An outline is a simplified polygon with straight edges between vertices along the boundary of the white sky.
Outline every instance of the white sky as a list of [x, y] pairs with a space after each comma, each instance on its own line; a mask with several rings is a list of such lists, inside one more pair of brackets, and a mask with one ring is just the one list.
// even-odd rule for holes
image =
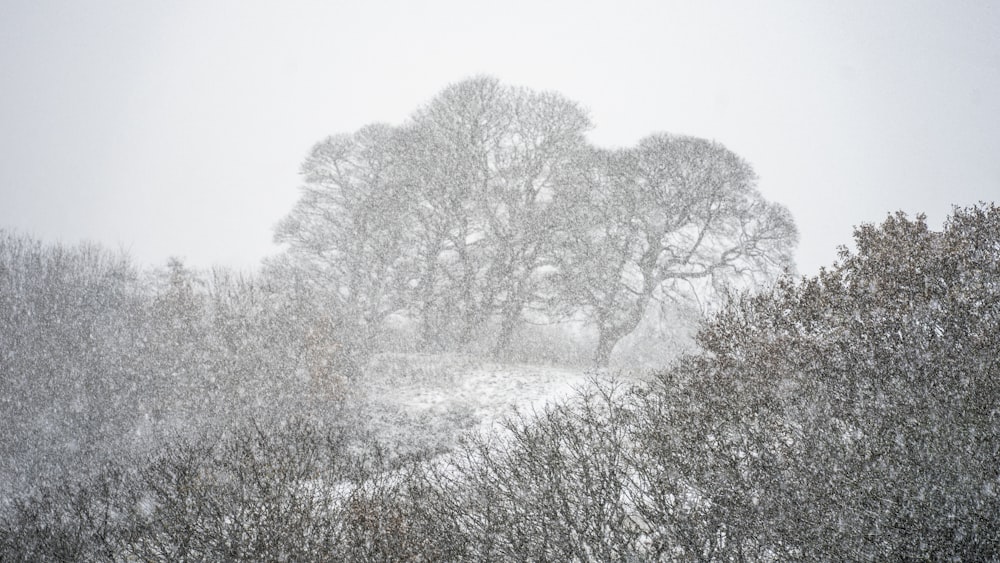
[[162, 265], [173, 254], [200, 268], [218, 264], [249, 268], [278, 248], [271, 244], [272, 228], [298, 198], [298, 167], [312, 144], [329, 134], [352, 131], [372, 121], [399, 123], [449, 83], [486, 73], [511, 84], [558, 91], [588, 108], [595, 126], [590, 139], [601, 145], [626, 146], [651, 133], [665, 131], [716, 139], [747, 159], [757, 169], [763, 194], [790, 207], [800, 227], [799, 270], [809, 274], [834, 261], [836, 245], [849, 242], [854, 224], [882, 220], [889, 211], [925, 212], [936, 227], [955, 204], [1000, 200], [1000, 2], [854, 0], [765, 2], [563, 1], [427, 2], [0, 0], [0, 225], [50, 241], [92, 240], [127, 250], [142, 264]]

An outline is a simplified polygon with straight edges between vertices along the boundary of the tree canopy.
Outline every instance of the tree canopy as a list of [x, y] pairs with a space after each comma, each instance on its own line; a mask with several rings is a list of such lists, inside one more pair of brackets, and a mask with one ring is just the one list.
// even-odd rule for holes
[[593, 148], [583, 136], [592, 124], [580, 106], [560, 95], [506, 86], [491, 78], [481, 77], [450, 85], [401, 126], [370, 125], [353, 134], [333, 136], [317, 144], [303, 166], [304, 185], [301, 199], [276, 231], [276, 241], [288, 244], [286, 254], [271, 265], [294, 273], [330, 296], [330, 313], [362, 335], [376, 334], [388, 316], [399, 314], [418, 324], [421, 343], [426, 349], [463, 348], [475, 339], [490, 338], [495, 355], [509, 353], [513, 336], [526, 321], [544, 322], [575, 315], [596, 328], [599, 339], [594, 361], [606, 366], [616, 343], [636, 329], [643, 317], [656, 311], [654, 305], [731, 284], [768, 280], [792, 267], [791, 254], [798, 233], [786, 209], [765, 200], [756, 188], [756, 177], [749, 164], [718, 143], [690, 137], [654, 134], [633, 148], [614, 151]]

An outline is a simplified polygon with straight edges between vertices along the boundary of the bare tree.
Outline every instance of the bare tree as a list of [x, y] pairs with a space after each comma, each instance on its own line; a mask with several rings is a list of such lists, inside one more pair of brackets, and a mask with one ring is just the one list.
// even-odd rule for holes
[[555, 256], [559, 264], [556, 298], [569, 310], [582, 310], [598, 329], [599, 341], [594, 362], [605, 367], [616, 344], [635, 329], [654, 302], [681, 298], [694, 287], [711, 289], [736, 280], [758, 280], [781, 272], [791, 267], [791, 252], [798, 236], [788, 210], [764, 200], [755, 187], [756, 177], [749, 164], [720, 144], [691, 137], [655, 135], [642, 140], [636, 148], [613, 151], [594, 150], [576, 166], [576, 181], [560, 194], [561, 224]]
[[400, 309], [411, 262], [405, 242], [409, 219], [401, 205], [404, 200], [393, 177], [396, 162], [404, 153], [398, 145], [398, 136], [393, 128], [383, 125], [370, 125], [351, 135], [332, 136], [316, 145], [301, 168], [305, 181], [302, 196], [292, 211], [276, 228], [276, 242], [289, 244], [287, 253], [271, 261], [268, 267], [273, 271], [284, 271], [306, 286], [306, 291], [325, 297], [329, 321], [337, 324], [340, 335], [354, 340], [343, 344], [357, 348], [364, 345], [379, 331], [385, 318]]
[[493, 352], [505, 353], [527, 306], [536, 300], [537, 279], [548, 260], [553, 222], [549, 207], [554, 193], [563, 182], [576, 152], [585, 146], [583, 134], [591, 125], [583, 109], [560, 95], [502, 86], [496, 79], [480, 77], [452, 85], [414, 115], [411, 132], [416, 140], [410, 145], [418, 149], [413, 155], [412, 188], [406, 192], [420, 198], [408, 207], [419, 217], [424, 263], [420, 284], [426, 300], [432, 295], [460, 309], [459, 335], [472, 336], [488, 319], [499, 317], [500, 325]]
[[598, 363], [605, 366], [617, 341], [634, 331], [653, 303], [678, 297], [697, 284], [708, 287], [741, 279], [763, 278], [788, 267], [796, 233], [788, 212], [760, 197], [750, 165], [720, 145], [691, 137], [652, 136], [631, 150], [603, 151], [589, 148], [583, 135], [591, 123], [581, 107], [560, 95], [504, 86], [491, 77], [479, 77], [448, 86], [401, 127], [371, 125], [352, 135], [334, 136], [317, 145], [303, 166], [306, 182], [300, 202], [277, 230], [276, 240], [289, 243], [289, 253], [271, 264], [294, 270], [308, 283], [330, 296], [332, 315], [349, 327], [345, 332], [369, 340], [390, 313], [406, 313], [418, 322], [423, 347], [463, 347], [493, 330], [493, 354], [503, 356], [531, 309], [551, 317], [554, 302], [566, 310], [584, 313], [599, 328]]

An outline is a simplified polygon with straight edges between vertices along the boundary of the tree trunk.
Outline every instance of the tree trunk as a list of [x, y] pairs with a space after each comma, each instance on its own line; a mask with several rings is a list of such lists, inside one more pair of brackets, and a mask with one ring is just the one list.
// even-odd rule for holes
[[435, 325], [431, 321], [429, 317], [425, 314], [421, 323], [420, 338], [420, 350], [424, 352], [433, 352], [438, 350], [440, 342], [439, 334]]
[[475, 272], [469, 250], [466, 244], [467, 238], [467, 229], [463, 228], [461, 239], [462, 244], [457, 245], [462, 272], [460, 292], [461, 312], [461, 317], [458, 329], [457, 339], [460, 349], [466, 349], [478, 331], [476, 320], [479, 316], [478, 311], [479, 306], [476, 302], [475, 295], [478, 288], [474, 288], [475, 280]]
[[508, 356], [514, 332], [520, 318], [521, 308], [512, 306], [508, 307], [505, 306], [502, 312], [500, 330], [497, 336], [493, 352], [494, 357], [498, 359], [504, 359]]
[[598, 321], [598, 329], [599, 333], [598, 344], [594, 359], [595, 367], [604, 368], [608, 367], [611, 354], [619, 341], [633, 332], [638, 326], [641, 321], [650, 301], [650, 297], [644, 295], [639, 298], [637, 302], [631, 305], [630, 310], [623, 318], [614, 316], [618, 311], [607, 311], [603, 314], [598, 314], [598, 319], [604, 319]]
[[498, 360], [508, 357], [514, 332], [520, 322], [525, 303], [523, 279], [515, 279], [510, 282], [500, 308], [501, 320], [500, 330], [495, 343], [493, 354]]
[[421, 349], [425, 351], [432, 351], [435, 346], [440, 344], [440, 328], [437, 324], [438, 320], [435, 300], [437, 277], [437, 253], [440, 243], [436, 241], [432, 248], [424, 254], [423, 259], [425, 271], [421, 275], [419, 292], [420, 298], [420, 341]]
[[595, 354], [594, 363], [597, 368], [608, 368], [610, 357], [617, 343], [621, 339], [621, 335], [613, 332], [609, 329], [599, 329], [599, 334], [598, 345]]

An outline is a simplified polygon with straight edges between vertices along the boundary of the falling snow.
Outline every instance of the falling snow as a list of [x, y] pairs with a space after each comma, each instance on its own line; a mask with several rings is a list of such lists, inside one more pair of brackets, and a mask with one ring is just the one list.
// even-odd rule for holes
[[480, 75], [448, 86], [399, 125], [374, 124], [319, 140], [304, 160], [300, 198], [274, 232], [283, 249], [252, 273], [195, 269], [176, 258], [157, 268], [139, 268], [128, 255], [93, 244], [46, 244], [14, 231], [0, 233], [0, 560], [470, 560], [491, 561], [996, 559], [1000, 553], [1000, 349], [1000, 212], [992, 202], [955, 210], [939, 231], [902, 212], [859, 228], [834, 265], [796, 279], [792, 257], [798, 234], [791, 212], [761, 195], [752, 165], [717, 141], [657, 132], [626, 148], [596, 148], [584, 136], [593, 123], [579, 104], [557, 93], [532, 91]]

